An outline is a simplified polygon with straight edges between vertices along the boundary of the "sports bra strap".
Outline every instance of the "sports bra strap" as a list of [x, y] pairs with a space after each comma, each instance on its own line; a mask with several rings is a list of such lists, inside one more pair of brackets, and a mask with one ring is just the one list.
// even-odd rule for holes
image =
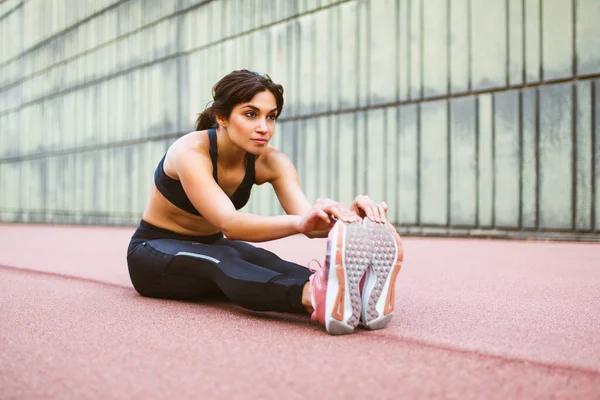
[[247, 170], [246, 175], [247, 179], [247, 183], [251, 184], [251, 185], [255, 183], [255, 160], [256, 156], [254, 154], [248, 153], [247, 153]]
[[216, 131], [215, 129], [208, 129], [208, 133], [210, 145], [210, 155], [213, 167], [213, 176], [216, 182], [218, 183], [217, 159], [218, 157], [217, 140]]

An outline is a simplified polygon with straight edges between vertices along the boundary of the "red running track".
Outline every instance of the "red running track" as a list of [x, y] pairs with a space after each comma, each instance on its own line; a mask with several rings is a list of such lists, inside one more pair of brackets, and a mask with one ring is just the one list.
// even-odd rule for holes
[[[224, 303], [196, 303], [141, 298], [131, 287], [124, 258], [132, 228], [13, 225], [0, 225], [0, 344], [0, 399], [173, 399], [358, 398], [381, 399], [421, 398], [534, 399], [600, 399], [600, 248], [598, 244], [430, 238], [405, 238], [405, 264], [398, 278], [395, 317], [386, 329], [374, 332], [359, 330], [350, 336], [332, 337], [305, 316], [252, 312]], [[303, 265], [313, 258], [322, 259], [326, 242], [297, 236], [261, 245]]]

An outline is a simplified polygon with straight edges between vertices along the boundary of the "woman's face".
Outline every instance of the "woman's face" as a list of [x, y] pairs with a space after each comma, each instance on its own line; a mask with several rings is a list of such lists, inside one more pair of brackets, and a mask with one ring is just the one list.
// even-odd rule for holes
[[274, 132], [277, 116], [277, 109], [275, 97], [270, 91], [266, 90], [258, 93], [248, 102], [239, 104], [234, 107], [229, 118], [225, 123], [231, 141], [247, 152], [258, 155], [266, 149], [271, 138]]

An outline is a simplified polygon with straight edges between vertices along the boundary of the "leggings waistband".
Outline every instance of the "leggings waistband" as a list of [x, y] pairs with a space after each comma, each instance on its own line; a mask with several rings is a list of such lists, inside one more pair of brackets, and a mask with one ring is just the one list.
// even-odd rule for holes
[[160, 228], [142, 219], [141, 219], [138, 227], [132, 237], [132, 241], [160, 239], [168, 239], [179, 240], [209, 244], [224, 237], [221, 232], [212, 235], [202, 236], [183, 235], [163, 228]]

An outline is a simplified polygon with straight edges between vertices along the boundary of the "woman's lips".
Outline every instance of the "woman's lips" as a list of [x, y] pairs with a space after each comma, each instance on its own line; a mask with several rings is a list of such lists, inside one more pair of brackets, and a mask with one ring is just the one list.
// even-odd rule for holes
[[261, 139], [252, 139], [253, 143], [254, 142], [258, 145], [262, 146], [266, 144], [267, 142], [267, 140]]

